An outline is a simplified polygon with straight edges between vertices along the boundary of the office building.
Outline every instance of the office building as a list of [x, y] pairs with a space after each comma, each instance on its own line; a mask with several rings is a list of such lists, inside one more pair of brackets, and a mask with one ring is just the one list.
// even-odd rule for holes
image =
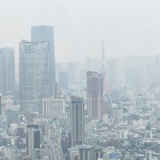
[[34, 159], [34, 153], [35, 149], [39, 149], [40, 147], [40, 131], [38, 125], [28, 125], [27, 128], [27, 153], [29, 157], [30, 155], [31, 159]]
[[71, 100], [71, 136], [72, 146], [80, 144], [84, 144], [85, 140], [85, 131], [84, 114], [84, 109], [83, 98], [72, 97]]
[[116, 105], [118, 104], [113, 104], [112, 111], [113, 123], [116, 124], [121, 123], [123, 120], [123, 107], [121, 106]]
[[62, 116], [64, 116], [65, 112], [65, 99], [49, 98], [43, 98], [42, 101], [42, 114], [50, 118], [56, 118]]
[[94, 150], [94, 146], [90, 145], [83, 145], [79, 147], [79, 159], [82, 160], [95, 160], [95, 156], [94, 153], [95, 155]]
[[3, 96], [10, 95], [14, 95], [15, 87], [15, 53], [13, 48], [1, 48], [0, 51], [0, 92]]
[[97, 118], [102, 119], [104, 113], [103, 112], [103, 74], [100, 74], [96, 72], [88, 71], [87, 74], [87, 103], [88, 115], [92, 118]]
[[55, 95], [55, 61], [54, 44], [54, 31], [53, 26], [40, 25], [38, 26], [32, 26], [31, 31], [31, 41], [34, 42], [40, 42], [44, 41], [48, 42], [49, 46], [48, 44], [49, 53], [50, 55], [49, 54], [50, 59], [49, 60], [50, 74], [51, 78], [50, 83], [51, 91], [51, 95]]
[[20, 79], [20, 106], [22, 111], [31, 111], [42, 112], [42, 98], [49, 97], [50, 97], [52, 92], [51, 73], [50, 63], [51, 63], [50, 59], [51, 59], [50, 55], [49, 44], [48, 42], [32, 42], [22, 41], [19, 45], [20, 53], [19, 57]]

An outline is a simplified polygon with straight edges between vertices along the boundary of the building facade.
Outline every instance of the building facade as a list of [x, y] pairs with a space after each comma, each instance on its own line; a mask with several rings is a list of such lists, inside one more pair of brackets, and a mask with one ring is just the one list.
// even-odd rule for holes
[[38, 26], [32, 26], [31, 31], [31, 41], [34, 42], [40, 42], [45, 41], [49, 43], [48, 49], [49, 49], [50, 58], [49, 60], [50, 74], [50, 78], [51, 78], [50, 82], [51, 90], [51, 94], [52, 96], [55, 95], [55, 59], [54, 42], [54, 31], [53, 26], [40, 25]]
[[37, 128], [39, 128], [38, 125], [28, 125], [27, 128], [27, 151], [28, 157], [29, 155], [31, 159], [34, 159], [34, 152], [35, 150], [33, 149], [40, 149], [40, 130]]
[[52, 89], [51, 84], [51, 73], [50, 62], [51, 64], [50, 57], [51, 59], [50, 54], [49, 43], [47, 42], [32, 42], [22, 41], [19, 45], [20, 53], [19, 57], [20, 79], [20, 106], [22, 111], [31, 111], [42, 112], [42, 98], [49, 97], [51, 96]]
[[123, 107], [121, 106], [116, 105], [118, 104], [113, 104], [112, 111], [113, 123], [116, 124], [121, 123], [123, 120]]
[[64, 116], [65, 112], [65, 99], [48, 98], [43, 98], [42, 101], [42, 114], [50, 118], [56, 118], [62, 116]]
[[85, 131], [84, 114], [84, 109], [83, 98], [72, 97], [71, 100], [71, 136], [72, 146], [82, 144], [84, 144], [85, 140]]
[[102, 119], [103, 115], [103, 74], [100, 74], [96, 72], [88, 71], [87, 74], [87, 103], [88, 115], [92, 118], [97, 118]]
[[10, 95], [14, 95], [15, 87], [15, 52], [13, 48], [1, 48], [0, 51], [0, 94], [1, 92], [3, 96]]
[[87, 145], [83, 145], [79, 147], [79, 160], [95, 160], [94, 151], [94, 146]]

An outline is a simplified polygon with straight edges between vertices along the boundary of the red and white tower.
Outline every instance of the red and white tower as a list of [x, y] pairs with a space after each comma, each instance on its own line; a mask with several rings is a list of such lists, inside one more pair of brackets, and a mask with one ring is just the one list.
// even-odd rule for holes
[[110, 89], [108, 83], [106, 70], [105, 63], [105, 54], [104, 41], [103, 32], [102, 34], [102, 65], [101, 72], [103, 75], [103, 95], [104, 95], [110, 91]]

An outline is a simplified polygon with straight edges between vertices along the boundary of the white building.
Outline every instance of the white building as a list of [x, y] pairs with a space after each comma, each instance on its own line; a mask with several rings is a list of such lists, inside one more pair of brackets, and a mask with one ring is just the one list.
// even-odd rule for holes
[[14, 155], [15, 156], [14, 152], [12, 152], [14, 151], [9, 148], [4, 148], [3, 152], [4, 150], [4, 159], [14, 160], [15, 159]]
[[64, 99], [48, 98], [43, 98], [42, 101], [42, 114], [48, 116], [50, 118], [55, 118], [65, 115], [65, 101]]
[[0, 115], [0, 128], [3, 128], [4, 127], [4, 123], [8, 121], [7, 120], [6, 115]]
[[15, 134], [16, 132], [17, 127], [18, 127], [17, 123], [11, 123], [10, 126], [10, 132], [11, 134]]

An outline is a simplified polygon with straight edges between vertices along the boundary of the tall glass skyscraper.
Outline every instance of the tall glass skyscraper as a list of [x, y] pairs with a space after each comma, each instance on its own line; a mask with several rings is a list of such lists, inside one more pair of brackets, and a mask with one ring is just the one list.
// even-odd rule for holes
[[47, 42], [32, 42], [22, 41], [19, 45], [20, 54], [19, 56], [20, 84], [20, 100], [21, 110], [24, 111], [35, 111], [42, 112], [42, 98], [49, 97], [50, 97], [52, 92], [51, 85], [51, 64], [50, 58], [51, 60], [50, 48], [50, 44]]
[[49, 65], [50, 69], [51, 73], [50, 72], [51, 76], [51, 82], [50, 80], [51, 84], [50, 83], [51, 87], [51, 95], [55, 95], [55, 61], [54, 44], [54, 31], [53, 26], [40, 25], [38, 26], [32, 26], [31, 31], [31, 41], [34, 42], [40, 42], [45, 41], [49, 43], [49, 47], [50, 59], [50, 67]]
[[7, 48], [1, 48], [0, 51], [0, 93], [3, 93], [1, 94], [5, 96], [8, 95], [13, 95], [15, 90], [15, 53], [13, 48], [5, 47]]

